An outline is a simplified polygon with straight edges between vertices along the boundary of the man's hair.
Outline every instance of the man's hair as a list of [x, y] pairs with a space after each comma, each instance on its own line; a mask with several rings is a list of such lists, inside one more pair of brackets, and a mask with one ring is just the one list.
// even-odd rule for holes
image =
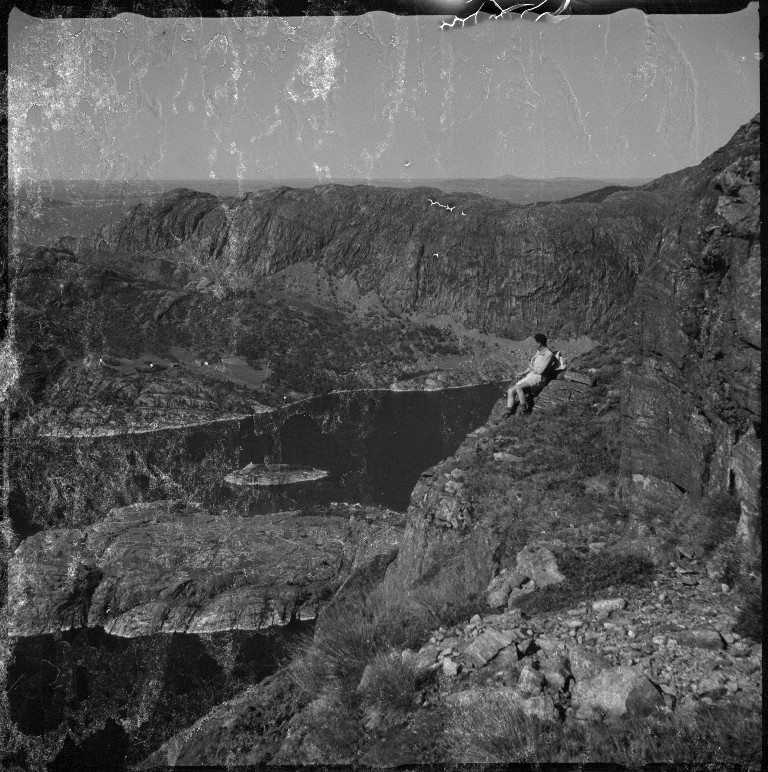
[[537, 343], [541, 345], [546, 346], [547, 342], [547, 336], [541, 333], [538, 333], [534, 335], [534, 339]]

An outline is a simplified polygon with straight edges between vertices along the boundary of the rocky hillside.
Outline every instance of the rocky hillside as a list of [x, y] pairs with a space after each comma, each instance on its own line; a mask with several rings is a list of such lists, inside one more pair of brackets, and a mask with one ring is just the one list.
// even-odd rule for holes
[[[130, 216], [85, 241], [82, 248], [114, 254], [153, 252], [183, 263], [213, 266], [237, 286], [297, 286], [309, 295], [321, 269], [325, 280], [394, 313], [449, 314], [474, 328], [516, 338], [538, 328], [553, 334], [590, 334], [609, 340], [630, 336], [623, 387], [621, 470], [625, 476], [624, 495], [673, 512], [686, 495], [734, 491], [743, 503], [743, 537], [758, 545], [758, 491], [760, 472], [760, 115], [737, 132], [729, 143], [695, 167], [671, 174], [637, 189], [616, 191], [599, 200], [560, 202], [521, 207], [472, 195], [444, 194], [428, 189], [405, 190], [325, 185], [308, 190], [277, 189], [230, 200], [178, 189], [151, 205], [137, 207]], [[309, 279], [298, 280], [309, 265]]]
[[545, 329], [552, 335], [595, 334], [622, 327], [623, 308], [633, 293], [637, 276], [653, 253], [667, 204], [664, 193], [626, 190], [597, 203], [545, 204], [523, 207], [470, 194], [448, 194], [425, 188], [411, 190], [323, 185], [309, 190], [275, 189], [237, 199], [221, 199], [187, 190], [174, 190], [155, 203], [136, 208], [130, 216], [85, 241], [84, 248], [116, 254], [163, 250], [180, 260], [209, 264], [229, 273], [231, 281], [252, 286], [297, 264], [317, 264], [366, 295], [374, 291], [389, 311], [452, 315], [468, 326], [517, 339], [527, 337], [533, 327]]
[[738, 130], [731, 142], [698, 165], [645, 186], [646, 191], [662, 191], [675, 200], [660, 232], [658, 247], [639, 280], [633, 302], [633, 355], [626, 360], [622, 384], [622, 469], [625, 495], [671, 512], [684, 505], [686, 493], [695, 497], [721, 492], [735, 493], [742, 505], [741, 533], [758, 555], [760, 547], [759, 494], [761, 468], [760, 181], [760, 116]]
[[296, 619], [313, 619], [321, 603], [329, 599], [354, 570], [392, 552], [399, 542], [402, 515], [374, 509], [364, 510], [341, 506], [316, 514], [295, 511], [248, 518], [233, 518], [213, 513], [196, 504], [161, 501], [116, 509], [98, 523], [86, 529], [59, 529], [38, 533], [26, 539], [10, 559], [8, 604], [10, 636], [31, 636], [83, 627], [102, 627], [108, 634], [123, 637], [149, 636], [159, 632], [206, 634], [223, 630], [260, 630], [285, 625]]
[[[280, 189], [230, 200], [178, 190], [65, 252], [41, 256], [48, 279], [37, 285], [32, 270], [21, 276], [26, 321], [59, 335], [57, 345], [37, 352], [45, 372], [26, 394], [32, 418], [57, 399], [118, 390], [135, 409], [166, 389], [207, 416], [224, 395], [231, 410], [250, 409], [259, 358], [226, 361], [225, 391], [194, 387], [217, 349], [208, 339], [225, 319], [252, 320], [226, 330], [256, 346], [258, 334], [270, 331], [269, 367], [278, 373], [316, 373], [315, 362], [330, 359], [325, 339], [361, 343], [339, 356], [339, 369], [355, 359], [397, 362], [396, 338], [415, 329], [409, 315], [449, 315], [477, 329], [520, 338], [535, 327], [553, 334], [592, 334], [608, 341], [572, 363], [568, 377], [548, 384], [532, 414], [504, 418], [500, 400], [486, 425], [469, 435], [453, 455], [423, 474], [413, 492], [403, 534], [384, 525], [374, 568], [346, 584], [348, 555], [328, 540], [366, 541], [369, 526], [333, 522], [334, 531], [310, 533], [300, 518], [281, 523], [291, 540], [310, 536], [293, 584], [270, 584], [278, 616], [323, 602], [315, 633], [276, 677], [238, 697], [162, 747], [147, 763], [403, 764], [416, 762], [519, 761], [522, 747], [536, 760], [589, 760], [636, 764], [662, 761], [759, 763], [760, 597], [760, 368], [759, 115], [703, 163], [631, 191], [617, 191], [597, 200], [518, 207], [465, 194], [326, 186], [305, 190]], [[191, 506], [186, 523], [167, 528], [164, 505], [149, 505], [160, 513], [147, 525], [134, 508], [26, 540], [30, 568], [13, 598], [20, 631], [46, 630], [44, 617], [108, 620], [107, 590], [126, 572], [125, 593], [112, 593], [127, 633], [163, 629], [153, 616], [145, 629], [142, 614], [154, 594], [165, 598], [160, 614], [181, 613], [186, 623], [221, 603], [227, 625], [237, 614], [229, 600], [240, 593], [258, 614], [264, 586], [232, 576], [251, 567], [250, 559], [216, 541], [221, 530], [208, 512]], [[81, 342], [81, 364], [61, 354], [67, 338], [96, 334], [104, 287], [127, 308], [139, 297], [141, 313], [121, 311], [162, 362], [136, 346], [105, 362], [113, 375], [100, 375]], [[195, 550], [181, 561], [183, 573], [142, 583], [157, 535], [169, 549], [180, 530]], [[81, 541], [89, 546], [80, 570], [64, 584], [62, 554]], [[235, 533], [244, 545], [270, 542], [269, 524], [245, 524]], [[40, 618], [23, 603], [37, 592], [47, 606]], [[61, 311], [66, 333], [57, 332], [45, 304]], [[222, 549], [223, 569], [208, 561], [210, 544]], [[267, 299], [276, 291], [293, 304], [290, 313]], [[303, 338], [317, 354], [290, 358]], [[318, 588], [302, 572], [305, 564], [320, 571]], [[144, 275], [126, 268], [133, 254]], [[148, 559], [131, 552], [138, 539]]]
[[577, 364], [595, 379], [556, 380], [546, 388], [531, 416], [503, 417], [501, 401], [486, 424], [470, 434], [454, 455], [424, 473], [412, 495], [409, 518], [398, 556], [384, 578], [342, 593], [322, 611], [313, 642], [299, 649], [287, 669], [218, 708], [159, 748], [142, 766], [234, 763], [395, 765], [420, 763], [501, 762], [607, 762], [635, 766], [656, 762], [740, 763], [746, 769], [759, 769], [761, 644], [757, 579], [739, 575], [738, 560], [722, 546], [735, 531], [738, 514], [730, 501], [699, 502], [693, 529], [690, 516], [671, 521], [616, 500], [619, 467], [616, 447], [624, 348], [594, 350]]

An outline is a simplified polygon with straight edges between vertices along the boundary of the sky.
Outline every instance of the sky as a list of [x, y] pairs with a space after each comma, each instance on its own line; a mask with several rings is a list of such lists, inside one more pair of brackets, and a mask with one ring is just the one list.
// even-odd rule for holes
[[149, 18], [125, 13], [110, 19], [35, 19], [13, 9], [8, 21], [9, 69], [9, 169], [13, 183], [47, 179], [403, 179], [516, 176], [531, 178], [576, 177], [646, 180], [697, 163], [724, 143], [759, 110], [758, 9], [754, 2], [742, 12], [719, 15], [647, 15], [632, 9], [610, 15], [535, 21], [514, 16], [450, 25], [451, 16], [399, 16], [378, 12], [356, 17], [255, 17], [239, 19]]

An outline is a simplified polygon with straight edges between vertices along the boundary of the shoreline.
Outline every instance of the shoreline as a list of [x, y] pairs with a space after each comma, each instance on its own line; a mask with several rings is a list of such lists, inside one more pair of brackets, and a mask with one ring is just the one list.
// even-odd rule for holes
[[93, 430], [75, 429], [67, 433], [54, 431], [14, 435], [11, 440], [26, 440], [34, 438], [55, 439], [93, 439], [108, 437], [128, 436], [190, 429], [259, 417], [276, 413], [320, 399], [326, 396], [365, 393], [383, 393], [404, 394], [422, 392], [432, 393], [453, 390], [473, 388], [488, 385], [497, 385], [511, 382], [512, 379], [502, 379], [443, 386], [432, 388], [420, 388], [396, 389], [391, 387], [375, 387], [356, 389], [345, 389], [333, 390], [324, 395], [317, 395], [276, 407], [265, 407], [262, 411], [246, 414], [236, 414], [207, 420], [164, 426], [141, 427], [125, 430], [97, 429]]
[[[124, 429], [112, 429], [106, 428], [41, 431], [35, 434], [22, 433], [11, 437], [11, 441], [31, 438], [52, 439], [96, 439], [106, 437], [125, 437], [169, 431], [187, 430], [275, 414], [282, 410], [293, 408], [330, 395], [340, 395], [360, 393], [406, 393], [427, 392], [431, 393], [462, 389], [475, 388], [480, 386], [510, 384], [515, 378], [481, 380], [458, 384], [410, 388], [394, 388], [394, 384], [356, 389], [334, 389], [324, 394], [311, 396], [297, 401], [274, 407], [265, 406], [260, 411], [244, 414], [236, 414], [205, 420], [171, 424], [164, 426], [141, 426]], [[550, 342], [554, 349], [567, 350], [570, 344], [575, 344], [578, 352], [582, 347], [579, 343], [584, 343], [585, 335], [565, 341], [555, 339]], [[513, 347], [530, 344], [526, 341], [508, 341]], [[589, 345], [587, 351], [600, 343], [588, 338]], [[580, 355], [576, 352], [569, 353], [568, 360]], [[434, 372], [443, 373], [452, 371], [442, 371], [438, 368]]]

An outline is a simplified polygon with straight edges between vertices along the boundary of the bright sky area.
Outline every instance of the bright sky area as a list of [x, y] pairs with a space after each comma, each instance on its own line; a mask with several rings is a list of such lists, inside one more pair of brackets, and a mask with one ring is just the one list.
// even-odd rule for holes
[[536, 22], [515, 16], [441, 28], [445, 16], [398, 17], [379, 12], [353, 17], [206, 19], [195, 18], [153, 19], [126, 13], [111, 19], [39, 20], [13, 9], [9, 21], [9, 158], [12, 180], [67, 179], [291, 179], [495, 177], [508, 174], [523, 177], [650, 178], [697, 163], [724, 143], [759, 110], [758, 9], [755, 2], [739, 13], [718, 15], [645, 15], [638, 11]]

